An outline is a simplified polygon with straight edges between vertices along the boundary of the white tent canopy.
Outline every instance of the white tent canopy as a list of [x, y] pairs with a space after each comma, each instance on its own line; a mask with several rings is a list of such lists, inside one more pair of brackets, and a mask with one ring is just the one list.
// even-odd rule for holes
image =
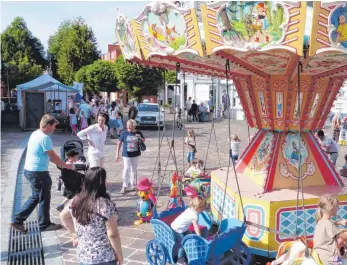
[[44, 74], [39, 77], [33, 80], [26, 83], [22, 84], [16, 86], [17, 90], [17, 101], [18, 107], [22, 107], [22, 91], [34, 91], [55, 92], [62, 92], [75, 93], [79, 92], [79, 90], [75, 88], [70, 87], [58, 81], [49, 75], [48, 74]]

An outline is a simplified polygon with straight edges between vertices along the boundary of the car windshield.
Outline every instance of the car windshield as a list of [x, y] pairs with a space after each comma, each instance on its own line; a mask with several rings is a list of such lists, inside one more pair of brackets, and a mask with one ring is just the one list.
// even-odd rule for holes
[[142, 104], [138, 106], [138, 110], [140, 111], [155, 112], [159, 112], [159, 106], [157, 105], [152, 105]]

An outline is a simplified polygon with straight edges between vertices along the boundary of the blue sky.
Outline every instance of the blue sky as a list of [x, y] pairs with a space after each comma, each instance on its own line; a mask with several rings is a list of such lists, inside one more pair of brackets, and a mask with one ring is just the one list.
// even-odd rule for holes
[[57, 31], [59, 26], [62, 21], [69, 20], [79, 16], [85, 19], [86, 23], [91, 26], [97, 39], [99, 45], [99, 49], [103, 53], [107, 53], [107, 45], [116, 41], [114, 33], [117, 9], [122, 13], [130, 18], [135, 18], [141, 12], [148, 1], [116, 1], [112, 2], [94, 1], [92, 2], [78, 1], [1, 1], [1, 33], [11, 23], [16, 16], [23, 17], [34, 36], [40, 39], [44, 47], [47, 49], [47, 43], [49, 36], [53, 34]]

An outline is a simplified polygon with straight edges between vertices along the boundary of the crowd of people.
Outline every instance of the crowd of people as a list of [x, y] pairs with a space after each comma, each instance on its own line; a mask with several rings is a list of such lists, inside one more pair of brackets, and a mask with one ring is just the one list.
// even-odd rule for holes
[[[108, 126], [110, 130], [108, 133], [113, 140], [120, 136], [120, 134], [123, 129], [123, 118], [124, 106], [122, 100], [118, 99], [114, 101], [109, 104], [108, 100], [105, 100], [97, 96], [95, 96], [90, 102], [85, 100], [75, 101], [73, 97], [69, 97], [68, 102], [68, 113], [65, 114], [68, 118], [68, 124], [70, 128], [72, 135], [77, 135], [78, 132], [84, 130], [89, 126], [98, 122], [99, 114], [104, 114], [108, 116], [105, 122]], [[59, 103], [53, 105], [53, 101], [49, 99], [46, 104], [46, 110], [47, 114], [52, 114]]]

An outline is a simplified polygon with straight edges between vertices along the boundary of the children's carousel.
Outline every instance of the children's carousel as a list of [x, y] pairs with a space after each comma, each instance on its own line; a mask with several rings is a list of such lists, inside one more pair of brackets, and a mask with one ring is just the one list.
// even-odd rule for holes
[[[248, 225], [242, 239], [249, 247], [252, 254], [275, 258], [279, 244], [302, 236], [313, 237], [318, 198], [326, 194], [337, 196], [341, 206], [337, 215], [347, 219], [347, 188], [314, 135], [316, 129], [322, 128], [342, 84], [347, 77], [347, 2], [313, 2], [313, 6], [307, 6], [306, 2], [216, 2], [201, 5], [201, 17], [197, 16], [197, 10], [182, 8], [178, 2], [158, 2], [147, 4], [142, 13], [131, 21], [119, 14], [117, 18], [116, 34], [126, 60], [141, 65], [230, 79], [236, 86], [249, 126], [259, 129], [242, 155], [234, 170], [223, 168], [213, 171], [211, 183], [211, 206], [214, 219], [236, 218]], [[305, 36], [306, 27], [312, 28], [309, 37]], [[308, 15], [308, 11], [312, 12], [312, 19]]]

